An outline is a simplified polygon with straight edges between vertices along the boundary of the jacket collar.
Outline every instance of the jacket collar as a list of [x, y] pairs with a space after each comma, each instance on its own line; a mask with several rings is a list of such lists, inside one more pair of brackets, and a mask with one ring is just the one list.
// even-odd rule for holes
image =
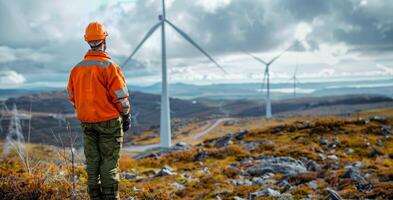
[[106, 52], [98, 50], [98, 51], [89, 50], [85, 55], [85, 58], [90, 57], [101, 57], [109, 59], [111, 59], [111, 58]]

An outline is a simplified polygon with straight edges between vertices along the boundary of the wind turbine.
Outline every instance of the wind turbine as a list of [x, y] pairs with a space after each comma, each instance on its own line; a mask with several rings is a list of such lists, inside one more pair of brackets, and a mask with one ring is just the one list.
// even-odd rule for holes
[[162, 82], [160, 119], [160, 146], [165, 147], [171, 147], [171, 132], [170, 113], [170, 109], [168, 87], [167, 60], [166, 52], [166, 48], [165, 25], [167, 24], [171, 27], [186, 40], [189, 42], [203, 54], [211, 61], [220, 69], [226, 73], [226, 71], [206, 52], [183, 31], [172, 23], [166, 18], [165, 1], [166, 0], [162, 0], [162, 13], [159, 17], [159, 22], [152, 27], [143, 38], [141, 42], [137, 45], [135, 49], [122, 65], [124, 67], [129, 61], [136, 53], [150, 36], [161, 26], [161, 37], [162, 69]]
[[286, 52], [296, 45], [297, 45], [299, 41], [297, 39], [293, 44], [276, 56], [268, 62], [265, 61], [249, 53], [246, 53], [250, 56], [259, 62], [265, 65], [265, 69], [264, 74], [262, 85], [262, 89], [264, 89], [264, 86], [266, 80], [266, 119], [270, 120], [272, 117], [271, 101], [270, 90], [270, 74], [269, 67], [279, 58]]
[[295, 99], [296, 97], [296, 93], [297, 83], [299, 82], [297, 76], [298, 67], [298, 63], [297, 62], [296, 66], [293, 76], [288, 80], [293, 81], [293, 93]]

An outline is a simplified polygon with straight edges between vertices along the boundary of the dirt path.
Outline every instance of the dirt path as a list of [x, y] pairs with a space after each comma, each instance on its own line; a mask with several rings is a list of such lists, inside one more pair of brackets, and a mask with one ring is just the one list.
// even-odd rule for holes
[[[182, 142], [188, 143], [191, 143], [197, 140], [205, 135], [221, 124], [227, 121], [234, 120], [231, 118], [223, 118], [217, 120], [204, 130], [196, 134], [190, 138], [189, 138]], [[125, 146], [124, 149], [128, 151], [136, 152], [140, 152], [145, 151], [152, 148], [159, 147], [159, 144], [157, 143], [158, 144], [140, 145], [135, 145]]]

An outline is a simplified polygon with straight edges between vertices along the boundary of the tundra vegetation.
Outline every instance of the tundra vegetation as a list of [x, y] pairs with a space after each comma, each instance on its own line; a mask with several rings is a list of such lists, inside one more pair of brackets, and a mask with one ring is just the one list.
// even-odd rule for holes
[[[290, 120], [282, 119], [262, 128], [241, 126], [242, 131], [229, 127], [227, 133], [218, 135], [193, 145], [180, 143], [169, 149], [155, 149], [137, 154], [124, 151], [119, 164], [121, 177], [120, 194], [123, 199], [278, 199], [296, 199], [309, 198], [314, 199], [329, 198], [355, 199], [360, 198], [383, 199], [393, 199], [393, 109], [385, 109], [375, 110], [348, 117], [300, 117]], [[70, 141], [58, 141], [60, 145], [43, 145], [24, 143], [24, 151], [30, 156], [27, 160], [19, 155], [21, 150], [13, 148], [7, 149], [7, 155], [3, 154], [0, 164], [0, 199], [87, 199], [86, 182], [82, 153], [73, 149], [71, 143], [77, 138], [70, 133]], [[220, 131], [225, 131], [225, 126], [219, 126]], [[54, 132], [53, 137], [59, 137]], [[1, 146], [6, 147], [6, 141]]]

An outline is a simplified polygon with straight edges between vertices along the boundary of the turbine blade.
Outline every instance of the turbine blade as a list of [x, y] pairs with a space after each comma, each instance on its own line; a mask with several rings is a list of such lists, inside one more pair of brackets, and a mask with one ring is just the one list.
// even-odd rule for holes
[[245, 52], [245, 53], [253, 58], [258, 61], [266, 65], [268, 64], [268, 63], [261, 59], [247, 52]]
[[164, 21], [166, 22], [174, 29], [185, 39], [189, 42], [202, 53], [207, 57], [208, 57], [211, 62], [212, 62], [220, 69], [224, 72], [227, 73], [226, 70], [217, 63], [209, 54], [205, 51], [194, 41], [184, 32], [169, 21], [167, 20]]
[[276, 56], [270, 61], [268, 62], [269, 66], [271, 64], [284, 54], [286, 52], [298, 44], [300, 42], [297, 40], [293, 42], [292, 45], [291, 45], [286, 49]]
[[142, 40], [137, 46], [134, 50], [121, 66], [122, 66], [123, 69], [130, 60], [137, 52], [145, 42], [155, 31], [163, 22], [161, 20], [160, 22], [153, 26], [147, 33]]

